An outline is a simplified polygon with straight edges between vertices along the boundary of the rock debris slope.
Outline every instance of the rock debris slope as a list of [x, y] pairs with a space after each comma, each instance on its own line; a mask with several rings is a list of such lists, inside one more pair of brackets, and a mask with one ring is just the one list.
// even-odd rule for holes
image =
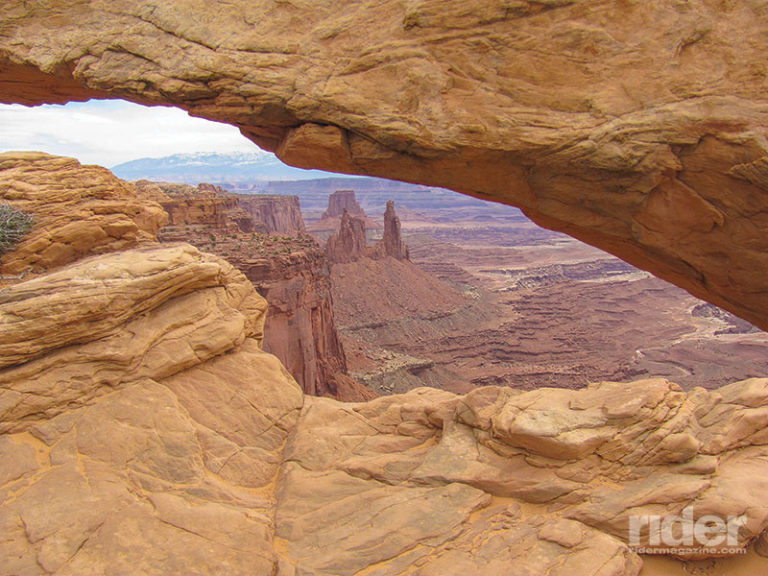
[[[186, 244], [159, 244], [149, 239], [136, 247], [88, 257], [4, 286], [0, 298], [0, 575], [163, 574], [387, 575], [562, 574], [573, 576], [637, 576], [644, 561], [629, 545], [629, 517], [635, 515], [681, 515], [691, 506], [695, 515], [741, 516], [731, 548], [766, 547], [768, 519], [768, 379], [751, 379], [708, 392], [699, 388], [686, 393], [665, 379], [596, 383], [583, 390], [482, 388], [464, 396], [427, 388], [358, 404], [306, 396], [278, 360], [261, 349], [266, 304], [246, 277], [225, 261]], [[719, 574], [735, 574], [730, 559], [710, 561]], [[16, 168], [38, 161], [23, 154], [11, 163]], [[677, 555], [703, 554], [683, 544]], [[72, 171], [72, 162], [59, 162], [61, 170]]]
[[766, 276], [768, 237], [764, 232], [768, 177], [765, 35], [768, 30], [768, 14], [763, 0], [616, 1], [612, 0], [477, 0], [455, 3], [420, 0], [286, 2], [274, 0], [210, 5], [196, 0], [112, 2], [104, 0], [78, 0], [40, 4], [11, 0], [4, 3], [0, 24], [0, 100], [31, 104], [110, 96], [151, 104], [177, 105], [196, 115], [233, 124], [251, 139], [293, 165], [400, 179], [444, 187], [520, 206], [537, 222], [568, 233], [607, 250], [761, 326], [768, 329]]

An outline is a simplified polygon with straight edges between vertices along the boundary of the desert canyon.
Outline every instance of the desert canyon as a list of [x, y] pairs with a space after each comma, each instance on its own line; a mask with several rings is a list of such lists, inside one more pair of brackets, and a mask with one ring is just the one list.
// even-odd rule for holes
[[[674, 314], [745, 338], [768, 325], [768, 166], [766, 37], [768, 5], [764, 0], [548, 0], [245, 2], [58, 0], [41, 4], [9, 0], [0, 15], [0, 102], [32, 105], [95, 98], [122, 98], [145, 104], [177, 106], [199, 116], [235, 125], [250, 139], [292, 165], [402, 180], [516, 206], [536, 223], [583, 240], [637, 267], [587, 253], [592, 249], [547, 236], [513, 214], [465, 230], [389, 203], [363, 217], [347, 197], [304, 225], [297, 199], [287, 196], [241, 197], [216, 186], [121, 180], [104, 168], [38, 152], [0, 153], [0, 202], [33, 218], [30, 230], [0, 257], [0, 575], [255, 574], [282, 576], [531, 575], [566, 576], [751, 575], [768, 573], [768, 379], [762, 373], [722, 383], [709, 361], [735, 343], [718, 338], [692, 369], [690, 340], [669, 328], [661, 311], [677, 306], [645, 270], [714, 305], [686, 303]], [[364, 274], [404, 278], [435, 301], [426, 323], [412, 326], [339, 288]], [[554, 281], [631, 314], [608, 284], [591, 279], [621, 274], [665, 334], [659, 345], [638, 350], [637, 335], [607, 310], [583, 310], [546, 288]], [[418, 361], [440, 347], [444, 352], [399, 380], [373, 352], [389, 347], [392, 324], [414, 336], [397, 354]], [[670, 532], [661, 544], [649, 529], [653, 518], [686, 518], [689, 513], [714, 540]], [[542, 346], [566, 368], [555, 375], [546, 365], [513, 372], [499, 368]], [[620, 335], [599, 344], [606, 356], [587, 362], [579, 350], [595, 332], [582, 328], [594, 317]], [[504, 269], [482, 238], [525, 231], [528, 244], [509, 247]], [[515, 309], [524, 321], [495, 324], [483, 303]], [[571, 252], [551, 266], [538, 266], [554, 248]], [[434, 376], [452, 380], [452, 389], [420, 386]], [[685, 357], [685, 370], [657, 373]], [[465, 318], [478, 328], [449, 331]], [[315, 226], [326, 230], [321, 242], [307, 234]], [[371, 368], [369, 387], [354, 377]], [[715, 524], [729, 518], [728, 538]]]

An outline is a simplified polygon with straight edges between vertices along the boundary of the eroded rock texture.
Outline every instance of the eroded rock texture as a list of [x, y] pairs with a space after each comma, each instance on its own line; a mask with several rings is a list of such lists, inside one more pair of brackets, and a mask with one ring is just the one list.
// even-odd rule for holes
[[321, 217], [322, 219], [329, 218], [337, 218], [343, 216], [343, 212], [347, 212], [354, 216], [365, 217], [365, 212], [359, 204], [356, 198], [354, 190], [343, 189], [333, 192], [328, 199], [328, 207]]
[[[429, 388], [355, 404], [307, 396], [278, 360], [261, 348], [267, 304], [244, 274], [225, 261], [186, 244], [145, 244], [83, 258], [0, 288], [0, 575], [163, 574], [220, 574], [435, 576], [499, 575], [638, 576], [644, 562], [630, 545], [630, 517], [685, 515], [742, 518], [727, 549], [764, 548], [768, 523], [768, 379], [750, 379], [710, 392], [698, 388], [686, 393], [666, 379], [596, 383], [583, 390], [482, 388], [463, 396]], [[731, 560], [711, 560], [721, 574], [733, 574]], [[328, 312], [306, 301], [312, 324]], [[683, 542], [677, 555], [703, 554]], [[647, 531], [639, 532], [640, 545], [653, 544]], [[764, 564], [753, 564], [750, 574], [764, 571]], [[120, 203], [133, 214], [132, 202]]]
[[[282, 445], [302, 406], [302, 392], [277, 360], [259, 349], [266, 304], [246, 278], [225, 262], [186, 245], [156, 246], [93, 257], [50, 274], [0, 291], [0, 318], [4, 344], [26, 352], [24, 356], [4, 354], [0, 377], [0, 451], [3, 464], [0, 491], [0, 574], [190, 573], [270, 573], [276, 561], [273, 545], [273, 507], [268, 486], [278, 470]], [[56, 310], [68, 322], [46, 323], [50, 310]]]
[[293, 195], [288, 196], [252, 194], [248, 195], [237, 193], [236, 197], [240, 206], [248, 213], [255, 224], [255, 231], [268, 234], [281, 234], [294, 236], [306, 232], [305, 226], [301, 212], [299, 198]]
[[695, 0], [685, 1], [533, 0], [448, 3], [431, 0], [287, 3], [234, 1], [222, 6], [189, 0], [159, 4], [145, 0], [119, 4], [103, 0], [37, 4], [14, 0], [4, 3], [0, 33], [0, 99], [29, 104], [112, 95], [150, 104], [175, 104], [198, 115], [239, 126], [243, 133], [293, 165], [402, 179], [445, 187], [522, 207], [535, 220], [601, 247], [759, 325], [768, 328], [765, 274], [768, 237], [764, 232], [767, 188], [765, 35], [768, 30], [768, 13], [762, 0]]
[[382, 258], [389, 257], [399, 260], [409, 260], [409, 253], [407, 245], [403, 242], [401, 234], [401, 226], [399, 218], [396, 214], [394, 206], [394, 201], [389, 200], [386, 205], [386, 209], [384, 215], [384, 229], [382, 238], [375, 247], [375, 255]]
[[189, 226], [204, 226], [226, 232], [254, 232], [264, 234], [281, 234], [295, 236], [305, 232], [305, 225], [301, 214], [298, 196], [232, 194], [218, 186], [202, 183], [196, 187], [184, 184], [140, 180], [134, 183], [143, 196], [159, 203], [168, 214], [168, 225], [183, 228]]
[[296, 251], [254, 259], [235, 257], [231, 258], [269, 302], [268, 329], [264, 344], [265, 349], [279, 357], [307, 394], [327, 396], [350, 401], [359, 401], [373, 398], [377, 394], [349, 377], [345, 353], [340, 340], [333, 311], [329, 264], [322, 250], [315, 244]]
[[168, 214], [168, 225], [173, 227], [204, 226], [235, 232], [240, 230], [249, 231], [253, 230], [253, 222], [247, 213], [241, 208], [237, 199], [219, 187], [208, 184], [201, 184], [196, 187], [184, 184], [140, 180], [134, 183], [141, 195], [159, 203]]
[[325, 249], [328, 259], [332, 264], [353, 262], [368, 256], [370, 252], [367, 246], [366, 236], [365, 221], [361, 218], [352, 216], [345, 208], [339, 222], [339, 227], [327, 240]]
[[168, 219], [161, 206], [137, 196], [133, 185], [118, 179], [107, 169], [97, 166], [81, 166], [77, 160], [38, 153], [9, 152], [0, 155], [0, 202], [10, 205], [30, 215], [34, 221], [30, 231], [12, 251], [2, 255], [0, 259], [0, 276], [19, 276], [54, 268], [74, 261], [88, 254], [102, 253], [134, 247], [144, 241], [155, 240], [157, 231]]
[[[171, 225], [160, 230], [159, 238], [165, 242], [186, 242], [225, 258], [245, 274], [261, 294], [269, 299], [270, 307], [265, 326], [264, 348], [282, 362], [297, 381], [303, 391], [309, 394], [331, 396], [342, 400], [359, 401], [374, 398], [376, 394], [349, 376], [345, 354], [336, 329], [327, 260], [324, 253], [310, 236], [296, 233], [304, 228], [297, 196], [253, 196], [231, 194], [204, 184], [194, 187], [182, 184], [156, 183], [141, 181], [136, 184], [141, 194], [159, 202], [169, 213]], [[264, 229], [279, 229], [294, 236], [260, 234]]]

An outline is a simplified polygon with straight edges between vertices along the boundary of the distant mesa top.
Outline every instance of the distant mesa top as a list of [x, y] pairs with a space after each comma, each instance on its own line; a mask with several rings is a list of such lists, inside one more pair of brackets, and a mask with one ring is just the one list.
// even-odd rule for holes
[[367, 216], [355, 197], [355, 191], [348, 189], [334, 191], [329, 197], [328, 206], [327, 210], [323, 213], [322, 218], [332, 218], [342, 216], [345, 210], [352, 216], [358, 216], [363, 217]]

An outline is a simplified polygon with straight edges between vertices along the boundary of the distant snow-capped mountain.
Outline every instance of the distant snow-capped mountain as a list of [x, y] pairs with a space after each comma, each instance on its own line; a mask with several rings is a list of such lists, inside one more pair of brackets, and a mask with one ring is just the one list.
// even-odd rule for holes
[[254, 152], [224, 153], [207, 152], [178, 154], [160, 158], [143, 158], [119, 164], [111, 168], [112, 172], [122, 179], [133, 180], [145, 179], [195, 184], [202, 182], [249, 182], [310, 179], [327, 176], [328, 173], [316, 170], [305, 170], [284, 165], [274, 154], [263, 151]]

